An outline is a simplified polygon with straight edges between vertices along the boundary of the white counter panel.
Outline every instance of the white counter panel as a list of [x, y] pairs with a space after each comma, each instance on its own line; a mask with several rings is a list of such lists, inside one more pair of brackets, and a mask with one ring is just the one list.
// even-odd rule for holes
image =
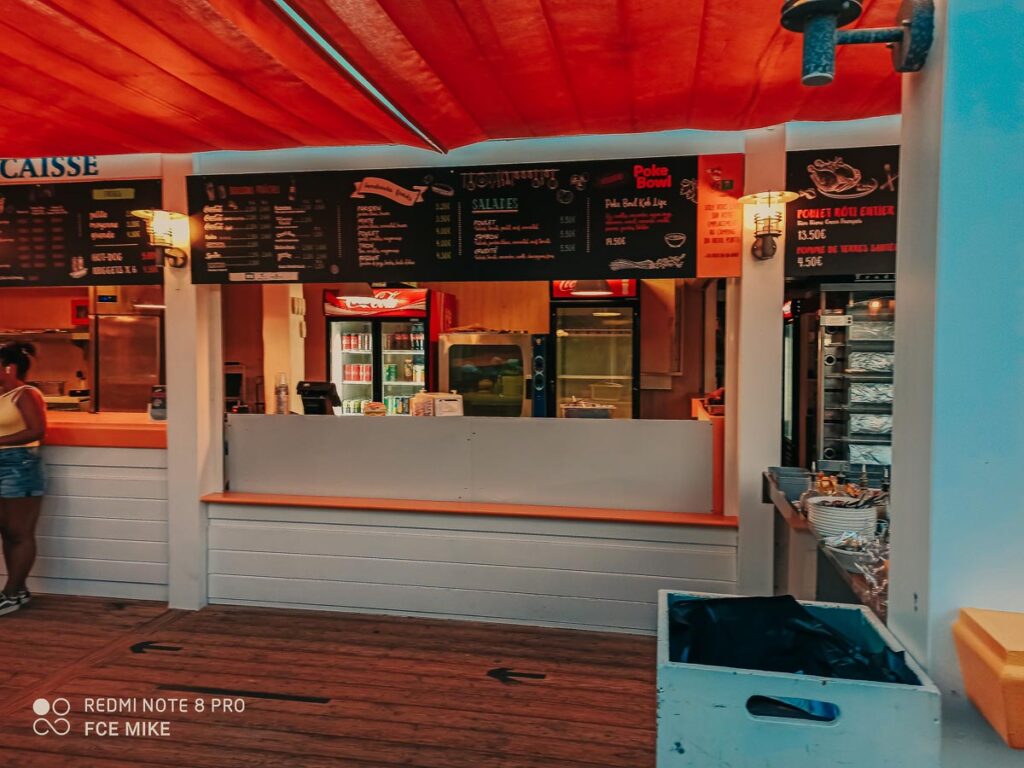
[[167, 504], [166, 451], [152, 449], [92, 448], [50, 446], [42, 449], [47, 468], [47, 491], [38, 528], [38, 558], [28, 586], [38, 592], [159, 600], [167, 599]]
[[547, 419], [279, 416], [231, 415], [228, 421], [228, 482], [232, 492], [503, 503], [701, 513], [710, 512], [712, 477], [711, 426], [698, 421]]
[[615, 523], [356, 510], [328, 510], [211, 504], [209, 508], [209, 594], [210, 602], [428, 616], [560, 626], [596, 630], [648, 633], [655, 631], [657, 589], [665, 588], [724, 593], [735, 593], [737, 534], [732, 528]]

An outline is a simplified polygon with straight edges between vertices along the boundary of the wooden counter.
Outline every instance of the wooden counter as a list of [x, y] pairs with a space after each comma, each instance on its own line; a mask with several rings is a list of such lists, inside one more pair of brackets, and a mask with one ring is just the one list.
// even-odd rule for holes
[[44, 445], [82, 447], [166, 449], [166, 422], [152, 421], [146, 413], [92, 413], [68, 411], [48, 411], [48, 427]]

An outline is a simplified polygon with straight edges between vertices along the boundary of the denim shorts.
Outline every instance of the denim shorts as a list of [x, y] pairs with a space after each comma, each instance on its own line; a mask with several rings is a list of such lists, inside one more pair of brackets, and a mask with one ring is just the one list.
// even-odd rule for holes
[[37, 448], [7, 448], [0, 450], [0, 499], [8, 499], [43, 496], [45, 491], [45, 481], [42, 461]]

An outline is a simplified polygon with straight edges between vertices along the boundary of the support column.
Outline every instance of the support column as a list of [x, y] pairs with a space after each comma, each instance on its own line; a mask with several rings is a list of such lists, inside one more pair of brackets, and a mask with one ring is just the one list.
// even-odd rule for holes
[[[761, 472], [779, 462], [781, 441], [782, 337], [782, 308], [784, 296], [784, 235], [779, 239], [777, 256], [764, 262], [750, 256], [754, 230], [751, 209], [744, 212], [743, 277], [727, 281], [726, 462], [725, 513], [740, 517], [738, 591], [743, 594], [772, 594], [774, 588], [773, 569], [773, 540], [774, 522], [772, 506], [762, 504]], [[785, 189], [786, 138], [783, 126], [747, 132], [744, 192], [749, 193]]]
[[1018, 0], [937, 0], [936, 44], [922, 73], [904, 78], [897, 282], [896, 360], [893, 459], [890, 625], [946, 692], [963, 691], [950, 628], [961, 606], [1024, 612], [1024, 515], [1020, 484], [1024, 458], [1024, 267], [1019, 226], [1024, 172], [1024, 5]]
[[[169, 604], [171, 608], [198, 609], [207, 603], [207, 523], [205, 506], [198, 500], [206, 493], [223, 490], [223, 390], [220, 286], [192, 285], [189, 268], [175, 269], [167, 267], [165, 271], [165, 347], [168, 395], [168, 478]], [[192, 172], [192, 155], [165, 155], [163, 159], [163, 196], [165, 209], [187, 213], [186, 176]]]
[[263, 290], [263, 338], [265, 398], [268, 413], [276, 413], [275, 388], [279, 374], [284, 373], [288, 379], [290, 412], [302, 413], [302, 404], [295, 387], [305, 377], [305, 299], [302, 285], [264, 285]]

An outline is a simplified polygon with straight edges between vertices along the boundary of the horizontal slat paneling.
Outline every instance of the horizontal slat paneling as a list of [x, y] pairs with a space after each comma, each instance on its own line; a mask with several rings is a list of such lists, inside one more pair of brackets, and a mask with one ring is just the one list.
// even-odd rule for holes
[[50, 495], [44, 498], [43, 515], [54, 517], [75, 517], [158, 521], [167, 522], [167, 501], [157, 499], [126, 499], [55, 496]]
[[[341, 582], [354, 582], [442, 588], [457, 584], [471, 585], [480, 590], [645, 602], [653, 599], [659, 589], [678, 588], [679, 578], [585, 572], [551, 568], [530, 568], [490, 565], [374, 559], [363, 557], [337, 557], [210, 550], [210, 569], [213, 573], [241, 576], [261, 576], [288, 579], [311, 579]], [[695, 591], [715, 592], [733, 582], [708, 580], [692, 580], [687, 588]]]
[[42, 455], [49, 466], [96, 467], [122, 467], [167, 469], [167, 451], [159, 449], [96, 448], [47, 446], [42, 449]]
[[371, 556], [376, 558], [489, 564], [525, 567], [550, 567], [555, 564], [564, 569], [730, 581], [736, 578], [735, 549], [705, 545], [664, 545], [646, 542], [612, 543], [605, 541], [577, 541], [516, 534], [504, 535], [446, 531], [364, 530], [350, 526], [303, 525], [219, 522], [210, 526], [209, 543], [211, 549], [234, 549], [246, 551], [323, 555]]
[[166, 600], [168, 561], [166, 451], [143, 449], [63, 447], [49, 446], [42, 450], [47, 472], [47, 491], [38, 528], [39, 555], [29, 586], [43, 592], [145, 599]]
[[415, 610], [420, 612], [467, 617], [486, 617], [516, 621], [527, 617], [539, 621], [648, 630], [656, 621], [656, 604], [554, 596], [442, 588], [304, 580], [240, 577], [211, 574], [209, 581], [210, 599], [225, 597], [233, 599], [268, 600], [299, 605], [337, 605], [360, 610]]
[[368, 527], [405, 528], [440, 530], [519, 533], [594, 539], [605, 539], [705, 544], [735, 547], [737, 543], [737, 532], [735, 528], [592, 522], [549, 519], [419, 513], [414, 514], [346, 509], [342, 515], [336, 510], [297, 508], [288, 508], [285, 515], [278, 507], [211, 504], [209, 508], [209, 520], [241, 520], [259, 522], [278, 522], [355, 525]]
[[444, 515], [398, 512], [229, 507], [210, 506], [209, 598], [215, 602], [428, 615], [639, 632], [654, 632], [658, 589], [734, 594], [736, 574], [735, 532], [692, 527]]

